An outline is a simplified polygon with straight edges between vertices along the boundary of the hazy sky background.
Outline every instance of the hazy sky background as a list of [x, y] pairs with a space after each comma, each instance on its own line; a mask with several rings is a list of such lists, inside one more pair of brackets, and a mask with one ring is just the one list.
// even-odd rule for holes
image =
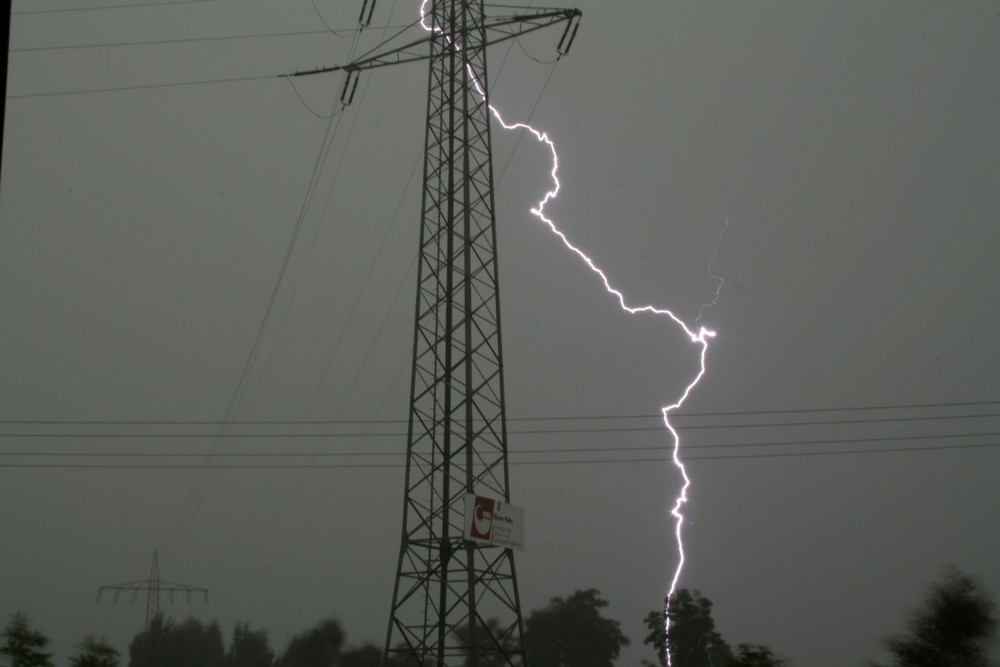
[[[398, 550], [409, 371], [426, 64], [366, 73], [353, 105], [334, 120], [340, 75], [285, 80], [275, 75], [346, 61], [354, 33], [330, 34], [308, 0], [208, 0], [84, 10], [84, 0], [19, 0], [13, 10], [0, 226], [0, 615], [25, 609], [65, 657], [85, 633], [108, 636], [122, 652], [143, 623], [144, 601], [94, 604], [99, 585], [145, 578], [157, 547], [162, 578], [209, 588], [210, 603], [189, 608], [200, 619], [218, 618], [227, 636], [238, 619], [268, 628], [276, 648], [327, 614], [340, 617], [352, 642], [383, 641]], [[693, 482], [686, 526], [690, 560], [681, 582], [713, 599], [718, 629], [729, 642], [764, 642], [799, 666], [832, 667], [881, 658], [880, 638], [900, 630], [906, 613], [947, 562], [978, 576], [1000, 597], [998, 315], [1000, 223], [1000, 2], [578, 1], [585, 16], [571, 54], [553, 67], [558, 28], [491, 52], [492, 99], [515, 121], [529, 117], [559, 142], [564, 190], [548, 211], [636, 303], [653, 302], [692, 322], [718, 287], [707, 267], [726, 220], [730, 221], [711, 270], [726, 279], [717, 305], [702, 320], [718, 331], [705, 376], [679, 419]], [[633, 643], [619, 664], [650, 658], [641, 618], [660, 604], [677, 558], [666, 511], [679, 487], [655, 413], [678, 396], [696, 368], [697, 349], [669, 322], [624, 316], [586, 268], [527, 213], [547, 187], [548, 153], [530, 139], [494, 132], [513, 501], [527, 507], [527, 549], [516, 560], [525, 613], [577, 588], [598, 587]], [[212, 425], [60, 423], [56, 421], [222, 421], [232, 403], [235, 420], [287, 420], [294, 424], [233, 427], [229, 433], [288, 434], [299, 421], [360, 420], [359, 424], [301, 426], [297, 433], [367, 436], [214, 438]], [[418, 2], [381, 0], [356, 53], [417, 18]], [[298, 220], [301, 228], [242, 392], [236, 391]], [[360, 2], [314, 0], [328, 26], [351, 31]], [[314, 467], [252, 470], [224, 466], [277, 464]], [[162, 600], [176, 618], [189, 609]]]

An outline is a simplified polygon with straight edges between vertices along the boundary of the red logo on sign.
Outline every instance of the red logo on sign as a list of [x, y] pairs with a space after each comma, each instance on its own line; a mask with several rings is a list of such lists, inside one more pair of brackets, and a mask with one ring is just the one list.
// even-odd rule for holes
[[472, 538], [486, 540], [490, 540], [492, 534], [493, 514], [495, 502], [493, 499], [476, 496], [473, 509], [473, 519], [470, 533]]

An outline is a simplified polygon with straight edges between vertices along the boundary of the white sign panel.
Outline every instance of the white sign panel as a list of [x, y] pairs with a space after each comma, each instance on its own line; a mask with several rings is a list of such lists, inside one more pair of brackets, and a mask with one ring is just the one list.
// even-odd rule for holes
[[520, 550], [524, 550], [524, 508], [495, 499], [468, 493], [465, 500], [465, 539], [476, 542]]

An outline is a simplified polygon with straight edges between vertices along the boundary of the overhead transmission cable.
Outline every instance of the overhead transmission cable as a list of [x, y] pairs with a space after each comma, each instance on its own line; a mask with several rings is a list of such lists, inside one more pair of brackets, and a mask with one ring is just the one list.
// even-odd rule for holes
[[[707, 430], [833, 426], [898, 423], [921, 423], [926, 422], [998, 418], [1000, 413], [981, 413], [975, 414], [898, 417], [804, 421], [724, 423], [708, 424], [678, 425], [683, 431]], [[402, 431], [361, 432], [357, 431], [342, 432], [302, 433], [296, 429], [306, 425], [328, 426], [349, 424], [354, 425], [401, 424], [400, 420], [342, 421], [336, 420], [310, 422], [302, 421], [285, 422], [281, 424], [296, 427], [294, 432], [254, 432], [228, 433], [223, 436], [230, 439], [290, 438], [401, 437], [407, 434]], [[6, 432], [0, 431], [0, 438], [45, 438], [172, 439], [199, 439], [220, 437], [218, 433], [111, 432]], [[618, 426], [596, 427], [590, 426], [555, 428], [522, 428], [508, 430], [511, 434], [526, 435], [608, 433], [645, 432], [658, 432], [663, 430], [662, 425], [644, 426]], [[223, 422], [205, 423], [219, 426], [234, 427], [248, 422]], [[256, 422], [260, 425], [272, 425], [276, 422]]]
[[[326, 212], [328, 208], [332, 194], [334, 185], [331, 186], [327, 198], [324, 204], [322, 213], [320, 217], [322, 218], [325, 217]], [[355, 35], [355, 39], [352, 45], [349, 60], [353, 60], [358, 44], [358, 40], [361, 32]], [[347, 149], [346, 146], [342, 152], [341, 159], [338, 165], [337, 171], [334, 175], [334, 184], [345, 159]], [[285, 507], [289, 503], [291, 498], [295, 493], [302, 481], [302, 477], [301, 476], [298, 482], [297, 482], [295, 487], [290, 494], [286, 497], [285, 503]], [[266, 367], [269, 363], [274, 350], [273, 344], [267, 358], [265, 364], [265, 371], [262, 373], [260, 382], [264, 381], [263, 380], [263, 375], [266, 374]], [[297, 279], [295, 289], [293, 289], [293, 293], [289, 301], [289, 309], [291, 303], [294, 299], [294, 295], [297, 289], [299, 283]], [[310, 405], [315, 398], [318, 393], [320, 387], [318, 385], [313, 393], [313, 397], [310, 401]], [[362, 26], [366, 25], [365, 13], [363, 8], [361, 18]], [[312, 249], [313, 245], [311, 242], [309, 250], [307, 254], [306, 262], [308, 262], [308, 257]], [[351, 131], [348, 139], [348, 143], [350, 140], [350, 136], [354, 136], [353, 135], [354, 126], [352, 125]], [[370, 355], [372, 347], [374, 344], [374, 340], [370, 346], [368, 355]], [[285, 317], [282, 318], [282, 324], [287, 316], [287, 309], [286, 307]], [[328, 369], [332, 363], [332, 357], [330, 361], [327, 365]], [[367, 362], [367, 355], [365, 361], [362, 365], [362, 369]], [[353, 389], [354, 384], [353, 382], [351, 388], [348, 393], [349, 394]], [[363, 97], [367, 90], [368, 86], [366, 85], [365, 92], [363, 93]], [[283, 326], [283, 323], [279, 328], [279, 333], [280, 335], [280, 330]], [[357, 121], [357, 114], [355, 117], [355, 125]], [[202, 503], [204, 500], [204, 494], [201, 499]], [[299, 280], [301, 280], [301, 271], [299, 275]], [[312, 200], [312, 193], [309, 199]], [[384, 326], [385, 320], [383, 320], [383, 328]], [[260, 497], [259, 498], [263, 496], [263, 490]], [[291, 440], [286, 446], [290, 445]], [[370, 11], [368, 17], [370, 20]], [[388, 311], [385, 316], [388, 317]], [[315, 234], [313, 240], [315, 242]], [[361, 371], [359, 369], [359, 376]], [[258, 389], [260, 385], [258, 382]], [[368, 6], [366, 2], [366, 7]], [[381, 334], [381, 327], [380, 332]], [[405, 283], [405, 277], [404, 280]]]
[[106, 5], [83, 6], [12, 11], [10, 15], [30, 15], [105, 10], [130, 9], [137, 9], [160, 6], [190, 4], [206, 4], [212, 2], [218, 2], [223, 0], [157, 0], [150, 2], [135, 2]]
[[[341, 114], [334, 114], [327, 123], [309, 182], [277, 275], [274, 282], [265, 310], [225, 415], [225, 421], [235, 418], [253, 366], [261, 347], [266, 329], [270, 320], [288, 268], [304, 224], [308, 210], [318, 184], [320, 175], [327, 159], [342, 118]], [[176, 538], [183, 522], [190, 522], [204, 501], [210, 479], [206, 480], [203, 473], [196, 482], [168, 534], [163, 547], [165, 553]], [[358, 40], [357, 34], [351, 48], [352, 52], [357, 48]], [[220, 428], [219, 438], [223, 436], [223, 432], [227, 427], [225, 423]]]
[[[292, 539], [287, 541], [283, 550], [256, 578], [257, 581], [267, 575], [280, 560], [284, 558], [291, 549], [301, 538], [317, 517], [333, 492], [338, 486], [343, 474], [343, 468], [334, 480], [327, 486], [326, 491], [306, 520]], [[381, 411], [402, 375], [404, 365], [397, 372], [395, 377], [386, 389], [376, 409], [376, 413]], [[378, 331], [373, 340], [378, 340], [398, 299], [402, 292], [405, 281], [397, 291], [392, 303], [386, 311]], [[353, 389], [366, 366], [374, 346], [374, 341], [349, 386]], [[351, 452], [348, 453], [348, 461], [352, 460], [358, 453], [364, 438], [358, 438]], [[262, 535], [254, 549], [259, 548], [276, 523], [276, 519]], [[239, 566], [231, 571], [235, 572], [246, 562], [252, 552], [247, 552]], [[313, 452], [310, 459], [310, 464], [314, 464], [318, 453]], [[280, 514], [284, 512], [290, 500], [289, 496], [282, 507]], [[407, 274], [411, 273], [416, 262], [415, 257]]]
[[[837, 407], [787, 408], [781, 409], [672, 413], [672, 418], [711, 418], [740, 416], [870, 411], [877, 411], [983, 407], [1000, 405], [1000, 399], [979, 401], [903, 404], [860, 405]], [[162, 425], [217, 425], [224, 422], [214, 420], [69, 420], [47, 419], [0, 419], [0, 425]], [[655, 413], [631, 414], [562, 415], [509, 416], [506, 421], [572, 421], [650, 419], [662, 420], [662, 415]], [[406, 423], [407, 419], [343, 419], [339, 420], [239, 420], [224, 423], [232, 425], [278, 425], [301, 424], [327, 425], [332, 424], [350, 425], [363, 424], [395, 424]]]
[[[969, 433], [952, 433], [928, 435], [897, 435], [877, 437], [862, 437], [784, 441], [717, 443], [690, 443], [685, 447], [689, 450], [792, 447], [826, 445], [856, 444], [874, 442], [888, 442], [980, 438], [1000, 436], [998, 431]], [[82, 458], [199, 458], [205, 455], [201, 452], [193, 451], [180, 452], [174, 451], [159, 452], [111, 451], [26, 451], [0, 452], [0, 457], [59, 457], [75, 459]], [[663, 451], [663, 445], [618, 445], [593, 447], [588, 446], [513, 448], [508, 451], [512, 454], [524, 454], [529, 455], [575, 453], [642, 451]], [[264, 451], [244, 452], [232, 452], [220, 456], [226, 458], [271, 458], [278, 457], [299, 458], [307, 456], [317, 458], [353, 457], [358, 455], [358, 449], [349, 452], [335, 451], [292, 452], [286, 451], [278, 452]], [[363, 457], [399, 457], [403, 452], [394, 451], [364, 451]]]
[[[339, 353], [347, 332], [355, 317], [363, 295], [367, 289], [376, 266], [396, 221], [416, 169], [412, 171], [401, 194], [394, 213], [383, 235], [375, 256], [370, 263], [365, 279], [356, 294], [355, 299], [319, 377], [302, 412], [303, 420], [312, 409]], [[395, 305], [402, 288], [407, 282], [408, 272], [404, 277], [391, 305], [384, 312], [383, 320], [376, 334], [370, 341], [368, 350], [360, 367], [342, 399], [337, 411], [338, 416], [353, 391], [384, 328], [386, 322]], [[357, 113], [348, 134], [348, 139], [343, 149], [320, 215], [321, 220], [325, 219], [332, 199], [334, 188], [348, 152], [350, 140], [354, 135], [355, 128], [369, 88], [370, 78], [362, 91]], [[259, 491], [255, 501], [223, 552], [227, 552], [245, 528], [271, 486], [275, 477], [273, 473]], [[280, 509], [258, 540], [257, 547], [269, 533], [284, 514], [292, 499], [297, 493], [304, 479], [301, 474], [294, 487], [286, 495]], [[283, 327], [316, 241], [319, 225], [317, 225], [302, 268], [298, 276], [279, 328], [279, 333]], [[296, 426], [296, 431], [287, 435], [285, 451], [289, 450], [298, 430]], [[244, 554], [244, 559], [231, 573], [239, 569], [257, 546]], [[265, 364], [265, 373], [274, 350], [273, 346]]]
[[251, 75], [247, 76], [209, 79], [202, 80], [130, 85], [93, 88], [67, 91], [57, 91], [36, 93], [8, 94], [6, 99], [21, 99], [73, 95], [106, 93], [124, 91], [142, 90], [230, 83], [264, 80], [273, 80], [277, 75]]
[[[955, 451], [1000, 448], [1000, 442], [915, 447], [911, 446], [821, 451], [785, 452], [768, 452], [698, 456], [681, 455], [683, 461], [704, 461], [771, 458], [787, 458], [824, 456]], [[117, 469], [194, 470], [203, 467], [195, 464], [131, 464], [45, 463], [0, 463], [0, 468], [25, 469], [93, 469], [110, 470]], [[350, 463], [275, 464], [228, 464], [217, 466], [222, 470], [308, 469], [399, 469], [405, 467], [405, 463]], [[567, 459], [556, 459], [540, 461], [510, 461], [509, 465], [522, 466], [559, 465], [564, 464], [669, 463], [674, 459], [669, 456], [647, 458]]]
[[[303, 420], [312, 409], [321, 389], [329, 375], [347, 332], [356, 315], [363, 296], [367, 289], [391, 232], [394, 228], [419, 163], [419, 158], [412, 168], [398, 200], [392, 216], [383, 234], [375, 256], [369, 264], [368, 270], [333, 348], [328, 357], [323, 370], [302, 413]], [[400, 295], [416, 263], [415, 256], [407, 272], [402, 278], [390, 305], [383, 309], [383, 317], [376, 333], [371, 339], [366, 352], [336, 410], [336, 417], [340, 415], [366, 368], [376, 345], [380, 339], [390, 316], [394, 311]], [[229, 570], [231, 574], [240, 569], [271, 533], [279, 520], [284, 515], [301, 486], [305, 477], [301, 474], [290, 492], [286, 494], [280, 508], [252, 548], [244, 553], [244, 557], [236, 567]], [[329, 496], [339, 483], [340, 475], [328, 486], [326, 493], [306, 522], [297, 537], [287, 544], [286, 552], [295, 543], [320, 510]], [[263, 499], [266, 487], [259, 493], [252, 510], [246, 516], [240, 529], [233, 537], [234, 541]], [[388, 388], [376, 412], [380, 412], [399, 377], [398, 372], [396, 378]], [[323, 207], [321, 217], [325, 218], [333, 193], [332, 186]], [[339, 173], [347, 154], [347, 146], [344, 147], [334, 178]], [[362, 92], [359, 111], [367, 96], [370, 84], [369, 78]], [[285, 452], [289, 451], [292, 441], [290, 437], [285, 444]], [[388, 13], [389, 20], [396, 8], [397, 0]], [[358, 439], [353, 452], [360, 448], [362, 440]], [[360, 116], [358, 112], [354, 120], [355, 125]], [[353, 123], [349, 137], [353, 135], [354, 127]], [[274, 479], [273, 473], [267, 485]], [[384, 28], [383, 33], [387, 32], [389, 28]]]
[[193, 43], [243, 40], [250, 39], [277, 38], [322, 35], [330, 34], [329, 29], [318, 30], [292, 31], [285, 32], [206, 36], [202, 37], [176, 38], [114, 42], [51, 45], [24, 47], [15, 47], [10, 49], [11, 52], [28, 52], [112, 48], [170, 45]]

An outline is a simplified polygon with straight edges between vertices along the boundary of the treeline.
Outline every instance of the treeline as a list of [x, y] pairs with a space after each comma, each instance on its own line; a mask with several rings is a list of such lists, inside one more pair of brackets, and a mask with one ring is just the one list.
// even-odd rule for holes
[[[205, 624], [192, 618], [178, 624], [160, 614], [128, 644], [127, 667], [383, 667], [383, 649], [372, 644], [350, 645], [339, 622], [330, 617], [292, 638], [280, 655], [272, 647], [266, 630], [253, 628], [246, 622], [237, 623], [227, 648], [217, 620]], [[996, 667], [990, 652], [998, 624], [993, 600], [974, 579], [952, 570], [931, 587], [923, 605], [911, 615], [907, 634], [885, 640], [894, 667]], [[546, 607], [530, 612], [524, 624], [524, 647], [531, 667], [613, 667], [623, 647], [630, 644], [618, 621], [604, 617], [601, 612], [608, 604], [594, 588], [551, 599]], [[665, 604], [664, 609], [650, 612], [644, 619], [648, 633], [644, 640], [655, 659], [642, 661], [646, 667], [783, 667], [790, 664], [763, 644], [729, 645], [715, 628], [711, 601], [695, 590], [679, 589]], [[19, 612], [13, 615], [1, 635], [0, 655], [7, 659], [0, 667], [53, 667], [47, 636], [32, 627], [27, 616]], [[70, 667], [122, 667], [125, 658], [105, 641], [86, 636], [69, 663]], [[414, 667], [420, 663], [390, 656], [388, 667]], [[516, 646], [501, 646], [496, 653], [513, 653]], [[461, 626], [454, 631], [460, 639], [471, 633]], [[487, 657], [479, 665], [496, 663]]]
[[[891, 658], [887, 667], [1000, 667], [1000, 660], [994, 651], [998, 622], [995, 602], [977, 580], [952, 568], [930, 586], [922, 605], [909, 614], [906, 634], [885, 638], [884, 644]], [[779, 657], [767, 646], [758, 644], [740, 644], [734, 649], [717, 633], [711, 614], [712, 602], [695, 591], [682, 589], [669, 599], [664, 611], [652, 612], [645, 619], [649, 632], [644, 641], [656, 650], [659, 665], [679, 667], [784, 667], [791, 663]], [[883, 667], [869, 660], [867, 667]]]

